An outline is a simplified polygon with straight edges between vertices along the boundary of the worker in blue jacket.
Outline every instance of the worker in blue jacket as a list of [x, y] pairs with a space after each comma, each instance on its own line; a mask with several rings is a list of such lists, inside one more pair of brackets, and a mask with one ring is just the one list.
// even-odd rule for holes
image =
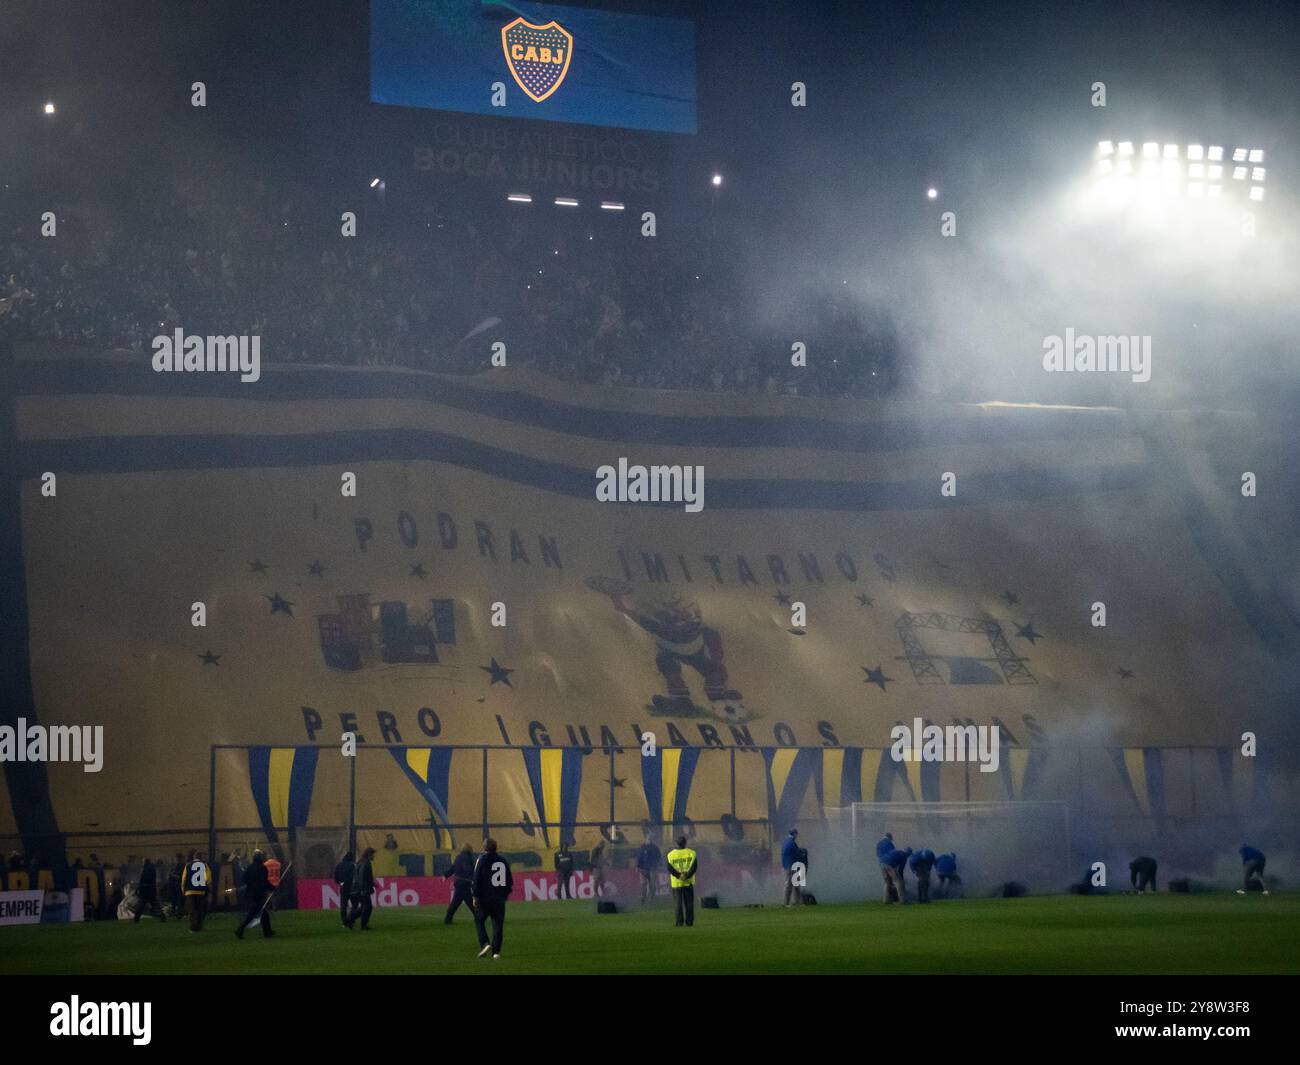
[[1252, 880], [1257, 880], [1264, 895], [1270, 894], [1265, 886], [1263, 877], [1266, 860], [1265, 855], [1257, 849], [1249, 845], [1243, 845], [1240, 849], [1240, 854], [1243, 862], [1244, 884], [1242, 889], [1238, 889], [1236, 893], [1244, 895], [1251, 889]]
[[895, 849], [892, 833], [886, 832], [876, 845], [876, 854], [880, 864], [883, 884], [883, 901], [887, 903], [896, 901], [897, 897], [889, 869], [889, 857]]
[[916, 880], [918, 902], [928, 904], [931, 872], [936, 860], [933, 851], [923, 847], [912, 855], [909, 862], [909, 866]]
[[784, 906], [803, 905], [803, 888], [806, 884], [807, 862], [807, 852], [798, 845], [798, 830], [792, 828], [782, 846], [781, 859], [785, 877]]
[[938, 877], [939, 886], [945, 890], [945, 895], [952, 884], [959, 886], [963, 883], [957, 871], [956, 853], [947, 853], [938, 856], [935, 860], [934, 870]]
[[905, 850], [895, 849], [890, 853], [887, 863], [888, 875], [891, 881], [892, 887], [897, 896], [896, 901], [904, 905], [906, 900], [905, 883], [905, 871], [909, 857], [914, 852], [909, 848]]

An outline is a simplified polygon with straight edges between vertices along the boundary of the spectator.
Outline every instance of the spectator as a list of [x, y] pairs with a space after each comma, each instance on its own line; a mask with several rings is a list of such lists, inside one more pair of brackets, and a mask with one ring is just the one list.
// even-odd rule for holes
[[783, 844], [781, 854], [782, 867], [785, 874], [784, 906], [803, 905], [803, 888], [806, 884], [807, 852], [798, 845], [798, 830], [791, 828]]

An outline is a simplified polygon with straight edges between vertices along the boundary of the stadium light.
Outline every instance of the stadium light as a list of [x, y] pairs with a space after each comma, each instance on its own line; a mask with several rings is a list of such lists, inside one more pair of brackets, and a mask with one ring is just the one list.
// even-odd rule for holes
[[1246, 161], [1247, 150], [1243, 148], [1237, 148], [1233, 150], [1232, 160], [1235, 162], [1242, 162]]
[[1132, 142], [1124, 141], [1119, 143], [1119, 155], [1122, 157], [1131, 157], [1134, 153], [1134, 146]]
[[1103, 156], [1109, 156], [1114, 154], [1114, 143], [1108, 140], [1099, 142], [1098, 147], [1099, 154]]
[[625, 209], [625, 205], [623, 203], [608, 201], [602, 201], [600, 205], [602, 210], [615, 210], [620, 211]]
[[575, 207], [579, 205], [579, 201], [576, 199], [565, 197], [557, 197], [554, 201], [555, 205], [560, 206], [564, 206]]
[[1262, 201], [1264, 197], [1264, 190], [1262, 186], [1253, 186], [1250, 190], [1249, 195], [1249, 199], [1253, 201]]
[[937, 189], [931, 186], [927, 191], [927, 197], [932, 200], [937, 198], [938, 194]]
[[1188, 169], [1190, 178], [1203, 178], [1205, 175], [1205, 167], [1203, 163], [1190, 163]]
[[1213, 180], [1221, 180], [1223, 169], [1221, 165], [1212, 165], [1208, 167], [1208, 177]]
[[1187, 157], [1189, 161], [1199, 161], [1204, 159], [1204, 146], [1197, 144], [1192, 145], [1188, 145], [1187, 152]]
[[51, 101], [45, 103], [43, 110], [46, 115], [52, 115], [56, 113], [56, 108], [54, 103]]
[[1123, 158], [1118, 162], [1117, 173], [1122, 177], [1132, 176], [1133, 171], [1133, 165], [1131, 159]]
[[1221, 194], [1222, 188], [1220, 185], [1210, 185], [1208, 190], [1209, 198], [1219, 198]]
[[1163, 148], [1163, 158], [1167, 160], [1175, 160], [1179, 158], [1179, 147], [1175, 144], [1165, 144]]
[[1233, 167], [1232, 180], [1244, 180], [1246, 175], [1246, 167], [1242, 166]]
[[1222, 161], [1223, 157], [1223, 150], [1222, 146], [1211, 146], [1208, 151], [1208, 159], [1211, 161]]
[[1253, 167], [1251, 174], [1251, 180], [1255, 182], [1263, 182], [1265, 179], [1265, 168], [1261, 167]]
[[1263, 162], [1263, 150], [1259, 149], [1252, 149], [1249, 153], [1249, 157], [1248, 162], [1255, 163]]
[[369, 187], [373, 189], [377, 188], [381, 183], [381, 178], [376, 177], [369, 183]]
[[1158, 157], [1159, 151], [1159, 145], [1155, 142], [1144, 142], [1142, 153], [1144, 159], [1154, 159]]
[[508, 194], [507, 199], [509, 202], [524, 203], [532, 203], [532, 197], [527, 194]]
[[711, 180], [711, 184], [716, 188], [721, 186], [723, 180], [721, 175], [717, 173], [714, 173]]

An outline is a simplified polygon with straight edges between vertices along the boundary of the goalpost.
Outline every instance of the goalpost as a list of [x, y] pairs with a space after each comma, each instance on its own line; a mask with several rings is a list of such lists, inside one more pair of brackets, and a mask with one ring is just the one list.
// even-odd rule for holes
[[1069, 806], [1064, 801], [1010, 801], [1002, 802], [859, 802], [847, 807], [824, 808], [831, 845], [856, 863], [875, 864], [875, 844], [889, 831], [899, 849], [926, 847], [937, 854], [956, 853], [959, 874], [969, 892], [987, 894], [1009, 880], [1019, 881], [1038, 894], [1063, 891], [1079, 875], [1072, 860]]

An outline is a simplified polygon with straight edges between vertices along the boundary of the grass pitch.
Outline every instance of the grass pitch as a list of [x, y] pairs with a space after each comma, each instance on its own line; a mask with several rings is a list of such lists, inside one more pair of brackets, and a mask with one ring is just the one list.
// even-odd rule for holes
[[665, 905], [599, 917], [590, 901], [511, 904], [502, 959], [478, 958], [472, 922], [462, 908], [453, 926], [444, 926], [441, 909], [376, 910], [369, 932], [348, 932], [335, 912], [283, 912], [275, 915], [276, 937], [265, 941], [256, 929], [237, 941], [233, 914], [213, 915], [201, 934], [192, 935], [184, 921], [100, 922], [83, 925], [19, 926], [0, 929], [5, 973], [87, 975], [222, 973], [433, 974], [882, 974], [917, 973], [1012, 974], [1223, 974], [1300, 973], [1300, 896], [1219, 894], [958, 900], [900, 908], [868, 903], [803, 907], [697, 909], [695, 927], [678, 929]]

